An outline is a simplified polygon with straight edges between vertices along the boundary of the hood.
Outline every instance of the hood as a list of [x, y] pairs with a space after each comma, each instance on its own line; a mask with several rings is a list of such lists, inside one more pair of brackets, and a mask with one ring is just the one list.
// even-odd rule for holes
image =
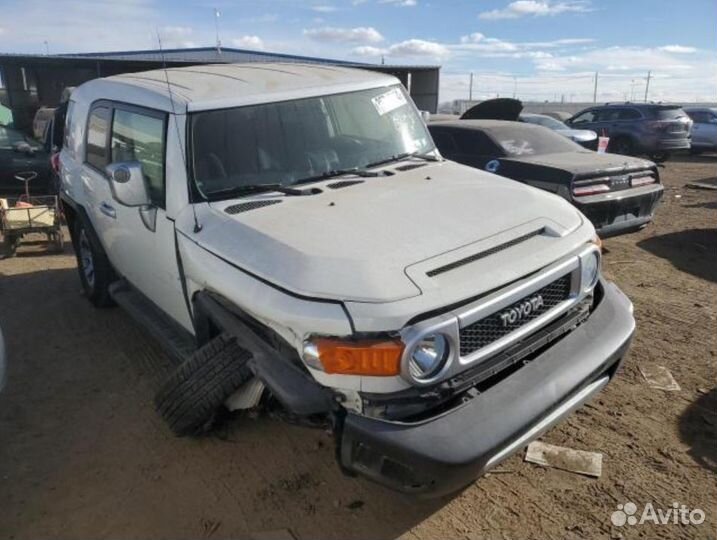
[[650, 161], [634, 157], [608, 153], [603, 154], [587, 150], [579, 151], [543, 154], [506, 158], [501, 158], [501, 161], [509, 161], [523, 163], [527, 163], [564, 170], [577, 175], [587, 175], [634, 170], [654, 168], [655, 164]]
[[593, 131], [589, 130], [571, 129], [560, 129], [554, 131], [576, 142], [587, 142], [595, 140], [597, 137], [597, 133]]
[[[176, 221], [179, 230], [199, 245], [241, 269], [291, 292], [309, 297], [366, 302], [389, 302], [420, 295], [423, 289], [409, 276], [408, 267], [440, 256], [443, 265], [453, 257], [465, 258], [472, 245], [481, 241], [481, 252], [496, 242], [504, 243], [525, 234], [526, 228], [548, 230], [558, 238], [580, 226], [582, 219], [573, 207], [558, 197], [513, 181], [448, 161], [425, 165], [390, 176], [371, 178], [341, 178], [345, 187], [330, 187], [337, 179], [314, 185], [324, 190], [320, 194], [308, 196], [287, 196], [277, 193], [199, 205], [195, 208], [202, 230], [194, 234], [190, 210], [183, 211]], [[228, 208], [241, 205], [239, 213], [228, 213]], [[476, 281], [474, 275], [470, 280], [475, 291]]]
[[498, 120], [517, 121], [523, 108], [523, 103], [519, 100], [508, 98], [497, 98], [481, 102], [466, 111], [460, 118], [462, 120]]

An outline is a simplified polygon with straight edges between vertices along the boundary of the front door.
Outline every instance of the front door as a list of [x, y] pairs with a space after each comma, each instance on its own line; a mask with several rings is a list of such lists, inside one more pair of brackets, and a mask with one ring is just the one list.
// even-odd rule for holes
[[[152, 205], [145, 208], [125, 206], [112, 197], [109, 179], [105, 176], [93, 194], [94, 217], [100, 225], [97, 229], [111, 261], [117, 272], [166, 313], [186, 327], [190, 326], [184, 298], [178, 292], [179, 273], [175, 249], [174, 222], [167, 218], [165, 208], [165, 159], [167, 139], [167, 113], [118, 103], [100, 103], [108, 109], [107, 132], [105, 141], [103, 167], [88, 168], [95, 174], [100, 174], [108, 164], [122, 162], [140, 162]], [[88, 153], [92, 151], [91, 145], [93, 110], [90, 115], [87, 147]]]

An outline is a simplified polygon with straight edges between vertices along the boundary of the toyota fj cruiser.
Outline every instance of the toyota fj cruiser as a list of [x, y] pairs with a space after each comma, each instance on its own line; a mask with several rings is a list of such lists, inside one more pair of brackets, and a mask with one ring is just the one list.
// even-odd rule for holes
[[305, 423], [330, 425], [336, 435], [337, 457], [342, 468], [404, 491], [436, 495], [459, 489], [531, 441], [605, 387], [626, 354], [634, 329], [631, 303], [616, 287], [600, 278], [600, 251], [593, 227], [571, 204], [554, 195], [440, 158], [418, 111], [396, 78], [367, 71], [293, 64], [247, 64], [179, 68], [108, 77], [85, 83], [72, 94], [61, 157], [62, 195], [85, 294], [96, 307], [120, 304], [160, 341], [179, 364], [155, 397], [159, 411], [177, 434], [196, 434], [209, 425], [216, 410], [272, 406]]

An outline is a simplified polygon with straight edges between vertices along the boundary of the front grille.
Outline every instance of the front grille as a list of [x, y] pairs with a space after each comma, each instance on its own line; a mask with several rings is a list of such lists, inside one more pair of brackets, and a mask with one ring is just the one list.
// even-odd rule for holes
[[[516, 303], [465, 327], [460, 330], [460, 355], [464, 357], [492, 343], [514, 331], [531, 321], [539, 317], [565, 300], [569, 297], [571, 288], [571, 276], [568, 274], [528, 295]], [[506, 313], [513, 309], [539, 296], [542, 298], [542, 305], [534, 309], [531, 308], [530, 313], [525, 313], [514, 321], [505, 323], [501, 315]]]

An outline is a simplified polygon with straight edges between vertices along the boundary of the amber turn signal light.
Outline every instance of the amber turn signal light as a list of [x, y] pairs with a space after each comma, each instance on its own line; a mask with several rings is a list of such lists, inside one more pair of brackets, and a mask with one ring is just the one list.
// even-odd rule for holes
[[379, 340], [347, 341], [328, 338], [318, 338], [311, 341], [318, 356], [318, 360], [326, 373], [331, 374], [363, 375], [376, 376], [391, 376], [400, 374], [400, 362], [404, 346], [402, 342], [397, 340]]

